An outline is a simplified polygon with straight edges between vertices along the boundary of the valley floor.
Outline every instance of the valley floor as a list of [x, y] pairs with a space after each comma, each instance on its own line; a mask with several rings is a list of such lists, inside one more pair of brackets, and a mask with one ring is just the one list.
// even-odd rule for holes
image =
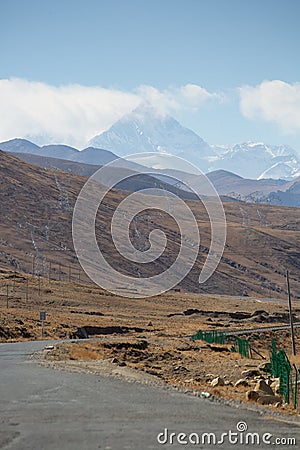
[[[224, 345], [212, 345], [200, 340], [192, 341], [191, 336], [198, 330], [217, 330], [222, 331], [260, 328], [266, 326], [288, 324], [287, 303], [285, 299], [279, 300], [211, 295], [189, 294], [181, 292], [171, 292], [162, 296], [144, 300], [126, 299], [109, 294], [96, 286], [39, 279], [3, 270], [0, 277], [0, 338], [2, 342], [42, 339], [41, 311], [47, 312], [44, 327], [45, 339], [73, 339], [68, 343], [61, 343], [46, 350], [42, 358], [48, 364], [64, 369], [108, 374], [149, 383], [162, 383], [194, 391], [200, 395], [223, 397], [237, 401], [246, 401], [246, 392], [254, 389], [260, 378], [268, 378], [260, 366], [269, 359], [273, 339], [275, 339], [278, 349], [283, 348], [290, 354], [290, 335], [289, 330], [246, 335], [250, 344], [260, 355], [253, 353], [251, 358], [243, 358], [238, 354], [230, 351], [234, 338], [228, 339]], [[291, 405], [281, 405], [277, 402], [270, 409], [296, 414]], [[294, 306], [295, 319], [299, 321], [300, 303], [295, 301]], [[300, 343], [300, 332], [296, 328], [296, 345], [298, 350]], [[291, 357], [291, 361], [299, 367], [300, 359]], [[83, 341], [79, 339], [85, 337], [98, 338]], [[236, 387], [236, 382], [241, 379], [245, 381]]]

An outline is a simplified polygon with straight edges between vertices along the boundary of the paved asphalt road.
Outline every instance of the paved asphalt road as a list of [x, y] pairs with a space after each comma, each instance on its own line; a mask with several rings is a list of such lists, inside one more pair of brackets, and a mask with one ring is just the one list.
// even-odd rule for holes
[[[300, 429], [298, 425], [276, 420], [268, 420], [257, 413], [214, 403], [207, 400], [186, 395], [174, 391], [88, 374], [63, 372], [40, 366], [28, 360], [31, 353], [42, 348], [46, 344], [42, 342], [27, 342], [29, 343], [0, 344], [0, 448], [18, 450], [58, 450], [131, 449], [142, 450], [164, 448], [196, 448], [207, 449], [215, 447], [228, 449], [263, 448], [300, 448]], [[271, 443], [277, 438], [295, 437], [298, 441], [296, 446], [260, 444], [260, 446], [231, 444], [227, 441], [221, 445], [188, 445], [174, 444], [162, 445], [157, 442], [157, 435], [166, 428], [171, 432], [184, 432], [195, 442], [196, 436], [189, 433], [195, 432], [201, 435], [205, 432], [216, 433], [219, 440], [222, 432], [230, 430], [236, 431], [236, 425], [240, 420], [248, 423], [248, 432], [272, 433]], [[185, 441], [185, 437], [180, 438]]]

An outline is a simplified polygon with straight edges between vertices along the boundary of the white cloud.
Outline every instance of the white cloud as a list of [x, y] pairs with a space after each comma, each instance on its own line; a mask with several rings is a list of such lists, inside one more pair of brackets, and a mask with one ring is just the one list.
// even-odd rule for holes
[[89, 87], [78, 85], [71, 85], [56, 87], [37, 82], [32, 82], [20, 79], [0, 80], [0, 140], [10, 139], [14, 137], [19, 137], [39, 135], [51, 136], [54, 141], [67, 143], [71, 145], [84, 146], [90, 138], [108, 127], [116, 120], [137, 106], [140, 100], [137, 95], [120, 91], [98, 87]]
[[137, 88], [135, 92], [128, 92], [95, 86], [91, 87], [75, 84], [56, 87], [44, 83], [13, 78], [0, 80], [0, 141], [8, 140], [15, 137], [38, 136], [42, 135], [47, 142], [65, 143], [80, 148], [84, 147], [91, 138], [108, 128], [123, 115], [131, 111], [142, 102], [146, 102], [163, 114], [184, 108], [197, 109], [207, 100], [218, 97], [217, 94], [212, 94], [199, 86], [190, 84], [177, 88], [170, 88], [162, 91], [150, 86], [142, 86]]
[[200, 109], [207, 100], [212, 100], [214, 99], [220, 101], [223, 97], [218, 94], [209, 92], [201, 86], [193, 84], [189, 84], [179, 87], [169, 88], [162, 91], [150, 86], [140, 86], [137, 91], [144, 101], [155, 108], [161, 114], [171, 113], [182, 109], [195, 110]]
[[243, 115], [251, 119], [262, 119], [277, 124], [285, 133], [300, 132], [300, 83], [291, 84], [278, 80], [264, 81], [259, 85], [254, 87], [248, 86], [244, 86], [239, 89], [240, 93], [240, 107]]

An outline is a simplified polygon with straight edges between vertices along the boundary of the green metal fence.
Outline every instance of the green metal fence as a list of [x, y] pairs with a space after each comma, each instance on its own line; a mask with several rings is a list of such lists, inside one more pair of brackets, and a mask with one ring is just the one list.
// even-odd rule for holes
[[272, 351], [270, 359], [271, 365], [271, 375], [275, 377], [280, 379], [280, 383], [279, 392], [283, 396], [286, 403], [290, 403], [291, 384], [292, 380], [291, 379], [291, 365], [287, 356], [284, 349], [277, 351], [276, 343], [273, 339], [272, 344]]
[[[218, 331], [203, 331], [199, 330], [196, 334], [192, 336], [192, 340], [203, 340], [209, 343], [225, 344], [227, 336], [226, 334]], [[231, 352], [239, 352], [241, 356], [245, 357], [249, 357], [249, 345], [248, 340], [236, 337], [234, 343], [231, 348]]]
[[247, 339], [244, 339], [236, 337], [234, 342], [230, 350], [232, 352], [237, 352], [243, 357], [249, 358], [249, 343]]
[[241, 356], [249, 358], [249, 345], [248, 340], [239, 338], [236, 338], [238, 348], [238, 352], [239, 352]]
[[209, 343], [225, 344], [226, 335], [224, 333], [216, 331], [206, 332], [208, 331], [203, 331], [199, 330], [196, 334], [192, 336], [193, 341], [194, 340], [203, 340]]
[[[285, 403], [293, 403], [294, 409], [300, 409], [300, 369], [290, 363], [289, 359], [284, 349], [278, 350], [277, 349], [275, 340], [273, 338], [272, 343], [272, 351], [270, 357], [270, 372], [272, 376], [280, 379], [279, 389], [279, 393], [283, 398]], [[199, 331], [191, 337], [194, 340], [203, 340], [209, 343], [225, 344], [227, 338], [226, 334], [218, 331]], [[234, 341], [230, 350], [233, 352], [238, 352], [243, 357], [249, 358], [250, 350], [248, 340], [235, 337]]]
[[294, 408], [295, 409], [299, 410], [300, 404], [300, 379], [300, 369], [298, 368], [293, 364], [293, 369], [294, 369], [292, 377], [292, 392]]
[[275, 340], [272, 340], [272, 352], [270, 357], [271, 367], [270, 371], [272, 376], [280, 379], [279, 393], [283, 396], [285, 403], [293, 403], [294, 409], [298, 409], [299, 405], [300, 389], [300, 371], [296, 366], [291, 364], [287, 355], [286, 354], [284, 349], [277, 351], [276, 343]]

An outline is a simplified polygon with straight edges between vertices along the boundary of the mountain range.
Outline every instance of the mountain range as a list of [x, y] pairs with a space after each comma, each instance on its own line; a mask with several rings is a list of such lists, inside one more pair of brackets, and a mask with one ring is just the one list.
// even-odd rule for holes
[[[35, 273], [46, 276], [51, 261], [53, 273], [67, 278], [69, 268], [76, 272], [80, 270], [74, 251], [72, 240], [72, 211], [79, 192], [86, 179], [75, 174], [44, 169], [22, 161], [7, 152], [0, 152], [1, 217], [0, 228], [0, 268], [8, 268], [31, 273], [34, 267]], [[224, 202], [227, 221], [227, 240], [224, 254], [217, 270], [211, 279], [203, 285], [198, 285], [199, 271], [207, 255], [211, 237], [211, 229], [208, 216], [201, 202], [188, 200], [189, 207], [194, 211], [201, 230], [201, 243], [197, 260], [194, 267], [180, 285], [184, 291], [239, 295], [285, 296], [285, 282], [286, 268], [290, 273], [290, 278], [293, 283], [293, 293], [295, 298], [300, 298], [300, 290], [298, 281], [299, 265], [299, 214], [297, 209], [265, 205], [242, 204], [238, 202]], [[96, 222], [96, 236], [107, 259], [121, 272], [150, 277], [168, 268], [177, 257], [180, 240], [176, 223], [167, 215], [161, 215], [148, 211], [136, 224], [139, 234], [132, 225], [132, 239], [137, 248], [145, 244], [152, 229], [160, 228], [165, 232], [168, 240], [167, 249], [155, 263], [138, 265], [121, 257], [115, 248], [111, 236], [111, 216], [127, 194], [114, 188], [109, 194], [103, 206], [99, 211]]]
[[[42, 167], [55, 168], [88, 177], [101, 166], [131, 153], [139, 153], [139, 163], [153, 169], [154, 174], [156, 169], [162, 169], [169, 176], [167, 180], [156, 174], [160, 181], [172, 184], [171, 178], [184, 169], [180, 159], [174, 157], [173, 167], [162, 167], [162, 156], [170, 154], [189, 161], [206, 173], [215, 186], [219, 194], [248, 202], [264, 203], [300, 207], [300, 161], [296, 152], [290, 146], [272, 146], [262, 143], [249, 142], [230, 146], [211, 146], [193, 131], [184, 127], [176, 120], [169, 116], [163, 116], [149, 108], [139, 107], [111, 126], [111, 128], [92, 139], [88, 147], [81, 151], [68, 145], [58, 144], [39, 146], [28, 140], [18, 138], [0, 143], [0, 149], [12, 153], [19, 158]], [[140, 166], [135, 163], [128, 164], [133, 171], [139, 171]], [[185, 178], [192, 180], [194, 176], [185, 174]], [[166, 159], [168, 165], [171, 159]]]
[[213, 169], [222, 169], [230, 171], [244, 177], [258, 179], [284, 179], [289, 180], [300, 176], [300, 160], [295, 151], [289, 146], [272, 146], [262, 143], [246, 142], [248, 143], [238, 144], [231, 146], [215, 147], [220, 153], [218, 157], [213, 161]]
[[[291, 180], [300, 176], [300, 158], [296, 151], [289, 146], [273, 146], [262, 143], [249, 142], [236, 144], [231, 146], [213, 146], [204, 141], [200, 136], [193, 131], [183, 126], [179, 122], [169, 115], [161, 115], [151, 108], [140, 106], [130, 113], [124, 116], [105, 131], [91, 139], [87, 147], [81, 151], [67, 145], [55, 144], [39, 146], [25, 139], [14, 139], [0, 144], [2, 150], [21, 153], [26, 153], [69, 160], [86, 164], [103, 165], [119, 157], [135, 153], [145, 154], [142, 164], [160, 169], [161, 159], [155, 155], [170, 154], [182, 158], [192, 163], [206, 173], [220, 169], [225, 170], [250, 179], [280, 179]], [[177, 167], [168, 167], [172, 169], [181, 170], [181, 163], [177, 160]], [[149, 151], [152, 155], [146, 155]]]
[[[243, 177], [258, 179], [264, 178], [285, 179], [291, 179], [300, 176], [300, 160], [295, 150], [288, 146], [272, 146], [262, 143], [247, 142], [230, 146], [211, 146], [193, 131], [184, 127], [176, 120], [168, 115], [162, 116], [152, 109], [145, 107], [139, 107], [132, 112], [126, 115], [114, 124], [106, 131], [95, 137], [90, 141], [90, 145], [110, 150], [120, 156], [124, 156], [133, 153], [153, 152], [158, 154], [167, 153], [186, 159], [205, 172], [221, 169], [235, 173]], [[152, 167], [159, 167], [154, 154], [151, 159], [147, 158], [147, 163]]]
[[[26, 140], [16, 139], [0, 145], [0, 149], [8, 151], [18, 158], [28, 163], [44, 168], [58, 170], [82, 176], [89, 177], [105, 163], [118, 159], [116, 155], [109, 151], [93, 148], [89, 148], [81, 152], [73, 148], [60, 145], [39, 147]], [[208, 177], [223, 200], [228, 201], [229, 198], [246, 202], [279, 205], [285, 206], [300, 207], [300, 176], [289, 181], [281, 179], [253, 179], [245, 178], [225, 170], [220, 169], [207, 173]], [[152, 186], [159, 186], [177, 194], [182, 198], [192, 198], [191, 192], [184, 192], [186, 186], [178, 185], [177, 178], [186, 179], [188, 185], [198, 184], [197, 175], [185, 173], [174, 169], [151, 169], [151, 176], [143, 174], [133, 182], [129, 180], [120, 184], [119, 188], [133, 191]], [[129, 175], [140, 171], [143, 166], [130, 162], [127, 168]], [[47, 156], [43, 156], [48, 153], [59, 155], [66, 150], [73, 160]], [[79, 162], [80, 160], [95, 161], [96, 164]], [[154, 182], [153, 176], [159, 180]], [[201, 189], [204, 196], [206, 191]], [[14, 149], [23, 151], [15, 152]], [[34, 152], [36, 153], [27, 153], [27, 151]], [[165, 175], [161, 175], [162, 171]]]

